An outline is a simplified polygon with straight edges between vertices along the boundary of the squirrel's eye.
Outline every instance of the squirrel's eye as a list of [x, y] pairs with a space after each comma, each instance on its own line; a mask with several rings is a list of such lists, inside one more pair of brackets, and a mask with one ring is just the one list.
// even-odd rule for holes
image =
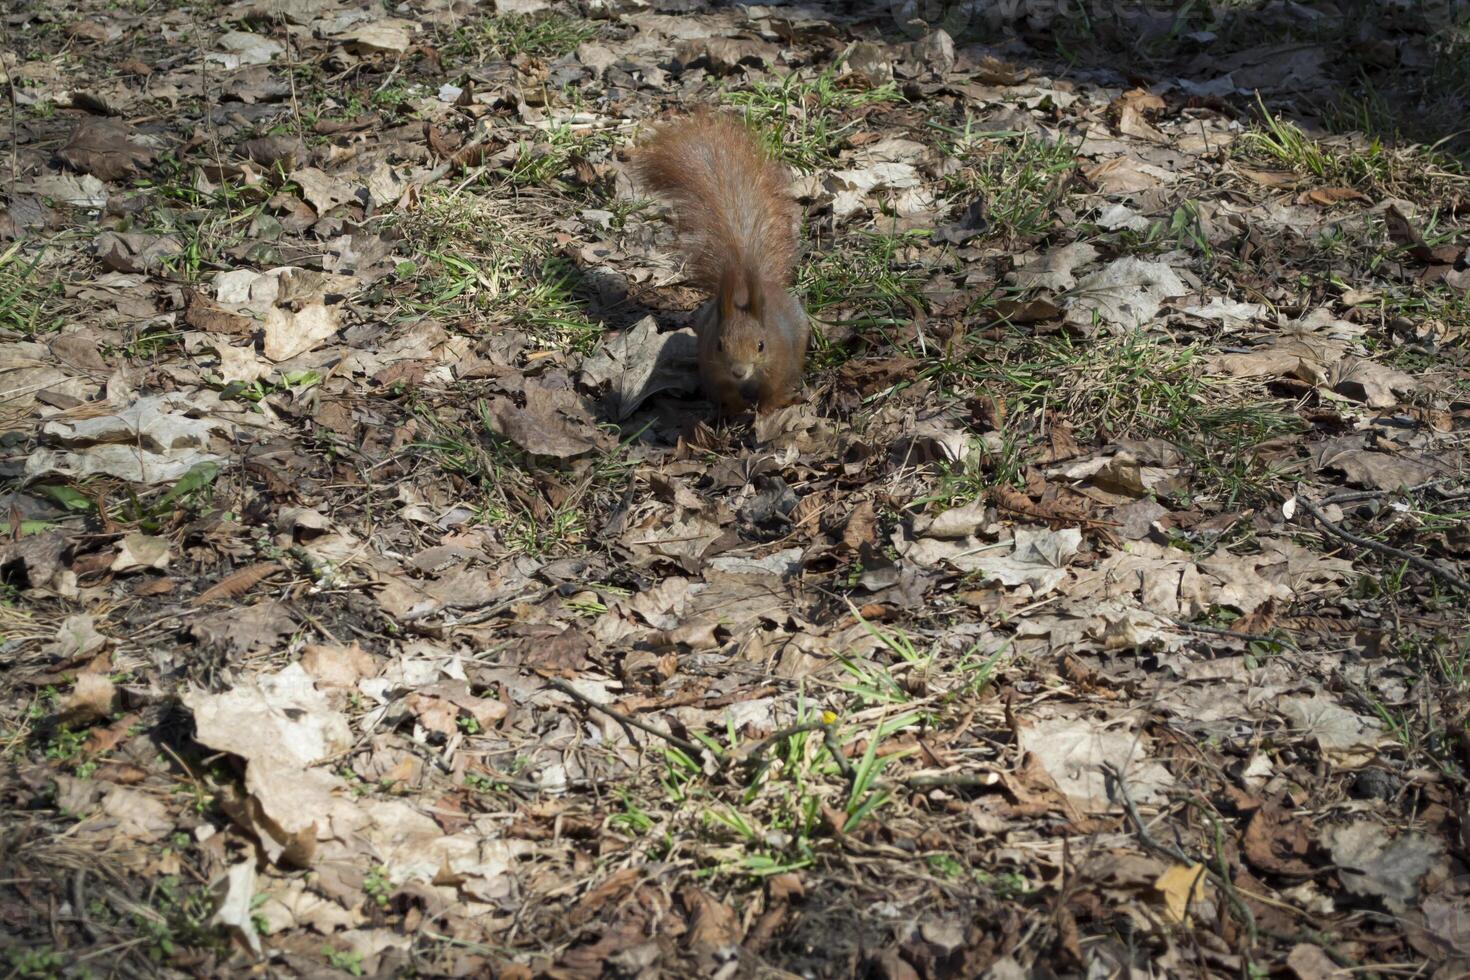
[[759, 340], [758, 345], [758, 352], [764, 352], [764, 342]]

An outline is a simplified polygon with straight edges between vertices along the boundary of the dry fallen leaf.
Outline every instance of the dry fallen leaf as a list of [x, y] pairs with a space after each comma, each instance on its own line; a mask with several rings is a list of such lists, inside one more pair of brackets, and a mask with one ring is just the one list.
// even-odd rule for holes
[[595, 426], [581, 399], [567, 391], [529, 384], [524, 389], [525, 407], [517, 406], [510, 398], [496, 398], [491, 405], [491, 417], [498, 432], [532, 454], [568, 459], [607, 445], [607, 436]]
[[1368, 197], [1355, 189], [1346, 187], [1325, 187], [1306, 191], [1299, 195], [1296, 201], [1300, 204], [1306, 204], [1311, 203], [1323, 206], [1328, 206], [1346, 201], [1368, 201]]
[[696, 340], [691, 330], [659, 334], [654, 318], [646, 317], [629, 329], [609, 336], [599, 348], [585, 359], [582, 366], [582, 380], [590, 386], [608, 385], [605, 400], [611, 420], [620, 421], [630, 416], [649, 398], [665, 392], [692, 392], [697, 385], [694, 367]]
[[263, 949], [254, 923], [255, 868], [253, 859], [232, 866], [218, 884], [222, 886], [223, 894], [211, 919], [211, 923], [223, 926], [253, 954], [259, 956]]
[[1023, 725], [1019, 731], [1021, 748], [1037, 760], [1071, 802], [1085, 812], [1104, 812], [1112, 806], [1106, 787], [1105, 765], [1113, 766], [1124, 776], [1130, 796], [1137, 802], [1146, 802], [1159, 798], [1174, 781], [1168, 770], [1150, 757], [1151, 740], [1142, 733], [1131, 733], [1120, 726], [1115, 728], [1104, 721], [1069, 712], [1057, 711]]
[[1171, 922], [1181, 924], [1188, 921], [1190, 909], [1195, 907], [1205, 898], [1205, 868], [1201, 865], [1171, 865], [1154, 883], [1154, 888], [1163, 896], [1165, 912]]
[[1136, 329], [1152, 319], [1166, 300], [1186, 294], [1188, 290], [1173, 270], [1163, 263], [1145, 261], [1131, 256], [1116, 260], [1104, 268], [1081, 279], [1069, 295], [1066, 305], [1068, 321], [1090, 327], [1094, 315], [1107, 324], [1129, 330]]
[[126, 536], [119, 544], [118, 553], [109, 569], [114, 572], [122, 572], [143, 569], [161, 570], [167, 567], [170, 559], [169, 539], [142, 534], [135, 533]]
[[271, 361], [282, 362], [315, 349], [324, 341], [335, 335], [340, 327], [341, 308], [314, 301], [304, 306], [298, 312], [273, 306], [266, 314], [264, 327], [263, 353]]
[[74, 130], [64, 146], [58, 152], [58, 156], [69, 165], [80, 171], [105, 181], [116, 181], [131, 177], [153, 160], [154, 150], [132, 140], [132, 129], [120, 119], [104, 118], [87, 118]]

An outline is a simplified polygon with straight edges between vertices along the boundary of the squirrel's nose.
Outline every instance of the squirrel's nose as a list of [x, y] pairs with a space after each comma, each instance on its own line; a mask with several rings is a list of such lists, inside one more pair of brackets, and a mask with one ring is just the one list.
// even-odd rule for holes
[[747, 363], [731, 363], [730, 368], [731, 374], [735, 381], [741, 383], [748, 381], [753, 376], [754, 370], [754, 365]]

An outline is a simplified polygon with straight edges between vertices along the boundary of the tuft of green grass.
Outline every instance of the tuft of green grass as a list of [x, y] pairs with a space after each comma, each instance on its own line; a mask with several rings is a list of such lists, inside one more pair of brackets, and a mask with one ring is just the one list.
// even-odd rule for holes
[[[429, 433], [415, 448], [429, 456], [441, 470], [457, 475], [479, 491], [477, 520], [497, 531], [507, 548], [520, 553], [538, 555], [557, 553], [584, 542], [593, 523], [589, 516], [622, 488], [631, 477], [632, 468], [621, 446], [576, 465], [572, 490], [556, 505], [547, 502], [535, 507], [529, 502], [538, 485], [536, 461], [494, 431], [484, 400], [473, 402], [473, 411], [454, 418], [415, 401], [410, 406]], [[464, 390], [472, 397], [472, 387]]]
[[[922, 290], [928, 278], [926, 270], [903, 256], [903, 251], [926, 236], [926, 232], [859, 231], [828, 247], [813, 248], [797, 272], [797, 285], [810, 315], [821, 320], [839, 317], [855, 331], [874, 331], [888, 341], [900, 343], [895, 333], [910, 323], [916, 310], [924, 309]], [[828, 367], [845, 359], [844, 353], [824, 341], [819, 330], [814, 338], [816, 363]]]
[[0, 329], [28, 338], [58, 330], [64, 323], [58, 312], [58, 301], [63, 291], [62, 282], [41, 275], [41, 264], [47, 252], [44, 247], [27, 256], [22, 253], [23, 242], [17, 241], [0, 254]]
[[979, 499], [995, 487], [1023, 488], [1031, 441], [1019, 438], [1008, 424], [996, 442], [974, 442], [962, 460], [941, 465], [939, 478], [934, 488], [922, 498], [910, 504], [911, 509], [936, 503], [946, 506], [955, 506]]
[[1028, 133], [979, 131], [967, 120], [963, 127], [937, 127], [947, 138], [949, 154], [959, 160], [962, 166], [944, 179], [946, 194], [961, 206], [979, 205], [985, 224], [982, 238], [992, 240], [1012, 240], [1038, 237], [1051, 228], [1058, 204], [1063, 200], [1077, 166], [1075, 147], [1065, 142], [1051, 142]]
[[1195, 495], [1234, 504], [1268, 500], [1283, 476], [1255, 451], [1263, 443], [1302, 430], [1296, 414], [1276, 404], [1256, 399], [1252, 389], [1205, 373], [1198, 348], [1135, 332], [1118, 337], [1081, 339], [1069, 335], [1029, 338], [1018, 344], [976, 344], [976, 356], [935, 363], [930, 373], [949, 388], [979, 388], [1007, 405], [1007, 423], [959, 463], [945, 470], [931, 498], [950, 502], [973, 499], [994, 485], [1020, 486], [1036, 443], [1029, 421], [1048, 411], [1069, 422], [1080, 444], [1102, 444], [1122, 438], [1162, 438], [1177, 447], [1194, 471]]
[[856, 129], [860, 121], [853, 113], [866, 107], [898, 102], [903, 98], [893, 82], [874, 87], [860, 85], [841, 73], [840, 61], [817, 73], [799, 70], [773, 81], [754, 81], [747, 88], [728, 90], [721, 94], [722, 103], [742, 109], [747, 123], [754, 125], [771, 155], [805, 172], [833, 162], [847, 137]]
[[335, 969], [345, 972], [354, 977], [360, 977], [364, 975], [364, 969], [361, 952], [354, 951], [336, 950], [329, 946], [322, 946], [322, 952], [329, 966]]
[[150, 958], [159, 963], [167, 961], [183, 950], [201, 950], [219, 954], [227, 948], [227, 942], [221, 929], [210, 922], [214, 909], [214, 901], [208, 890], [173, 875], [167, 875], [157, 879], [145, 904], [130, 911], [135, 932], [150, 941], [147, 951]]
[[1269, 441], [1302, 432], [1306, 427], [1297, 415], [1270, 403], [1208, 404], [1176, 432], [1172, 440], [1183, 452], [1194, 471], [1190, 494], [1196, 499], [1212, 499], [1228, 509], [1248, 505], [1260, 506], [1276, 499], [1291, 477], [1281, 465], [1261, 455], [1258, 448]]
[[[1409, 757], [1455, 781], [1463, 781], [1467, 774], [1463, 754], [1457, 749], [1465, 735], [1465, 707], [1470, 701], [1470, 644], [1462, 627], [1459, 631], [1438, 629], [1432, 634], [1420, 631], [1405, 632], [1388, 648], [1389, 655], [1398, 657], [1422, 682], [1422, 690], [1414, 699], [1386, 705], [1371, 687], [1352, 685], [1349, 690], [1359, 699], [1363, 707], [1375, 714]], [[1401, 569], [1390, 570], [1375, 591], [1386, 598], [1402, 593]], [[1445, 609], [1459, 609], [1461, 604], [1446, 596]]]
[[[537, 142], [521, 145], [519, 154], [506, 173], [510, 182], [517, 187], [536, 187], [552, 184], [571, 167], [574, 158], [590, 159], [606, 155], [615, 145], [617, 138], [615, 130], [573, 126], [569, 121], [547, 127]], [[560, 190], [587, 191], [576, 185], [556, 187]]]
[[1258, 98], [1258, 121], [1239, 140], [1234, 151], [1247, 161], [1283, 166], [1318, 183], [1359, 189], [1370, 197], [1401, 196], [1422, 200], [1436, 200], [1452, 196], [1453, 187], [1465, 185], [1468, 178], [1460, 162], [1434, 148], [1411, 145], [1391, 149], [1379, 135], [1354, 139], [1343, 137], [1320, 141], [1307, 136], [1298, 125], [1270, 112]]
[[582, 43], [597, 35], [597, 26], [585, 18], [573, 18], [549, 12], [540, 12], [532, 14], [495, 14], [461, 27], [441, 50], [446, 59], [477, 64], [494, 58], [508, 60], [520, 55], [543, 59], [554, 58], [570, 54]]
[[1217, 396], [1214, 383], [1202, 375], [1197, 346], [1182, 346], [1135, 331], [1117, 337], [1079, 338], [1069, 334], [1035, 338], [1012, 348], [976, 344], [980, 357], [937, 365], [936, 373], [949, 384], [978, 383], [990, 393], [1004, 398], [1012, 416], [1051, 408], [1071, 423], [1080, 438], [1163, 435], [1184, 428], [1209, 400]]
[[50, 947], [27, 949], [15, 947], [5, 951], [6, 959], [13, 976], [21, 978], [44, 978], [61, 977], [69, 959]]
[[534, 224], [535, 216], [494, 197], [442, 192], [425, 195], [420, 209], [403, 223], [406, 243], [418, 256], [412, 294], [403, 301], [405, 313], [412, 318], [431, 316], [481, 331], [513, 326], [545, 348], [586, 353], [594, 347], [604, 333], [601, 326], [589, 319], [578, 296], [583, 281], [575, 265], [554, 253]]

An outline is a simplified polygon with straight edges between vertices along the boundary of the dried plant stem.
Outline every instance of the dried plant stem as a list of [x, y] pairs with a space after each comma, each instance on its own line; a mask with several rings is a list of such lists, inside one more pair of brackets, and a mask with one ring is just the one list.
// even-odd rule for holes
[[1298, 495], [1295, 502], [1310, 514], [1322, 528], [1331, 534], [1355, 546], [1378, 552], [1405, 562], [1419, 569], [1465, 593], [1470, 593], [1470, 582], [1433, 562], [1389, 545], [1356, 535], [1343, 529], [1329, 519], [1319, 506]]

